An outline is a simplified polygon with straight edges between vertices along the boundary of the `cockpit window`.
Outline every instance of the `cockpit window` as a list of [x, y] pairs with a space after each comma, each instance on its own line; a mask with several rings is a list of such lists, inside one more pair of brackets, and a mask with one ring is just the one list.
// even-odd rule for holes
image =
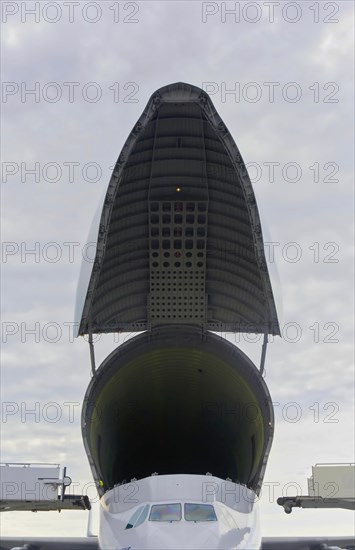
[[200, 522], [201, 521], [217, 521], [217, 519], [213, 505], [205, 504], [198, 504], [186, 503], [184, 506], [184, 512], [185, 520], [188, 521]]
[[175, 503], [171, 504], [169, 503], [167, 504], [153, 505], [150, 512], [149, 519], [151, 521], [164, 521], [168, 522], [179, 521], [181, 520], [181, 503]]
[[132, 529], [130, 528], [136, 527], [143, 523], [146, 519], [148, 515], [149, 509], [149, 505], [147, 504], [139, 507], [134, 513], [127, 524], [125, 528], [126, 529]]

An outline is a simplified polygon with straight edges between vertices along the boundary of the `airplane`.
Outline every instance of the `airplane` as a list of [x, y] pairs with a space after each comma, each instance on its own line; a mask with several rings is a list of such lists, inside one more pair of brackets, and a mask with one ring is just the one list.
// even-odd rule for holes
[[[78, 287], [76, 308], [78, 335], [89, 335], [92, 376], [82, 406], [82, 433], [85, 449], [100, 498], [100, 525], [98, 537], [75, 538], [3, 538], [0, 550], [99, 549], [103, 550], [214, 549], [309, 550], [355, 548], [353, 537], [284, 537], [266, 538], [262, 536], [258, 501], [274, 434], [274, 413], [271, 397], [263, 376], [268, 336], [281, 334], [264, 251], [262, 229], [254, 192], [240, 152], [207, 93], [195, 86], [179, 82], [162, 87], [153, 94], [125, 143], [113, 171], [103, 205], [93, 224], [91, 235], [98, 239], [94, 264], [83, 262]], [[262, 334], [264, 338], [259, 369], [240, 349], [217, 334], [221, 332]], [[96, 369], [93, 334], [130, 331], [138, 334], [116, 348]], [[58, 502], [47, 504], [53, 509], [90, 508], [88, 501], [76, 497], [64, 498], [65, 475], [62, 477], [63, 494]], [[40, 509], [39, 503], [28, 503], [28, 509]], [[10, 499], [2, 508], [12, 509]]]

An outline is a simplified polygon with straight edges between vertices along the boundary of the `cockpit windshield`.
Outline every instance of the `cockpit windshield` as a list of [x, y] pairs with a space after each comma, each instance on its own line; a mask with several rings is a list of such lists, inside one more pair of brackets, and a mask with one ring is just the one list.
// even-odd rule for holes
[[181, 503], [168, 503], [166, 504], [153, 505], [150, 512], [149, 519], [151, 521], [165, 521], [167, 522], [180, 521], [182, 516], [181, 507]]
[[136, 527], [140, 525], [144, 522], [148, 515], [149, 509], [149, 504], [145, 504], [147, 505], [140, 506], [134, 513], [127, 524], [125, 528], [126, 529], [130, 529], [134, 527]]
[[184, 506], [184, 516], [186, 521], [192, 521], [196, 522], [205, 521], [217, 521], [216, 513], [213, 506], [209, 504], [198, 504], [186, 503]]
[[[151, 506], [149, 517], [149, 521], [172, 522], [182, 521], [182, 505], [179, 503], [165, 503]], [[209, 504], [191, 503], [184, 503], [184, 517], [185, 521], [196, 522], [217, 521], [217, 517], [213, 505]], [[147, 519], [149, 511], [149, 503], [138, 508], [137, 508], [126, 525], [125, 529], [129, 529], [140, 526]]]

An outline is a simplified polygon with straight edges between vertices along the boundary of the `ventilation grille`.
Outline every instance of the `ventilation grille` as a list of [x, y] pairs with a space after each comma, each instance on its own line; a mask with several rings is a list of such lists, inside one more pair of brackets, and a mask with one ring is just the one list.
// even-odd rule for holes
[[192, 323], [201, 325], [207, 322], [207, 303], [205, 289], [206, 256], [207, 218], [207, 201], [190, 202], [184, 201], [150, 201], [149, 206], [150, 255], [150, 292], [148, 300], [148, 308], [149, 322], [151, 326], [164, 324], [179, 323]]

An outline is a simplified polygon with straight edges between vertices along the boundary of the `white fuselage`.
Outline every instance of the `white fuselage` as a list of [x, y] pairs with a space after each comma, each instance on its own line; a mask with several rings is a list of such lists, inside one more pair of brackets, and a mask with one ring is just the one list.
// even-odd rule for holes
[[259, 550], [261, 545], [261, 537], [257, 496], [253, 491], [244, 486], [208, 475], [176, 474], [172, 475], [156, 475], [118, 486], [106, 492], [101, 499], [99, 545], [104, 550], [145, 550], [192, 549], [216, 550], [238, 549]]

